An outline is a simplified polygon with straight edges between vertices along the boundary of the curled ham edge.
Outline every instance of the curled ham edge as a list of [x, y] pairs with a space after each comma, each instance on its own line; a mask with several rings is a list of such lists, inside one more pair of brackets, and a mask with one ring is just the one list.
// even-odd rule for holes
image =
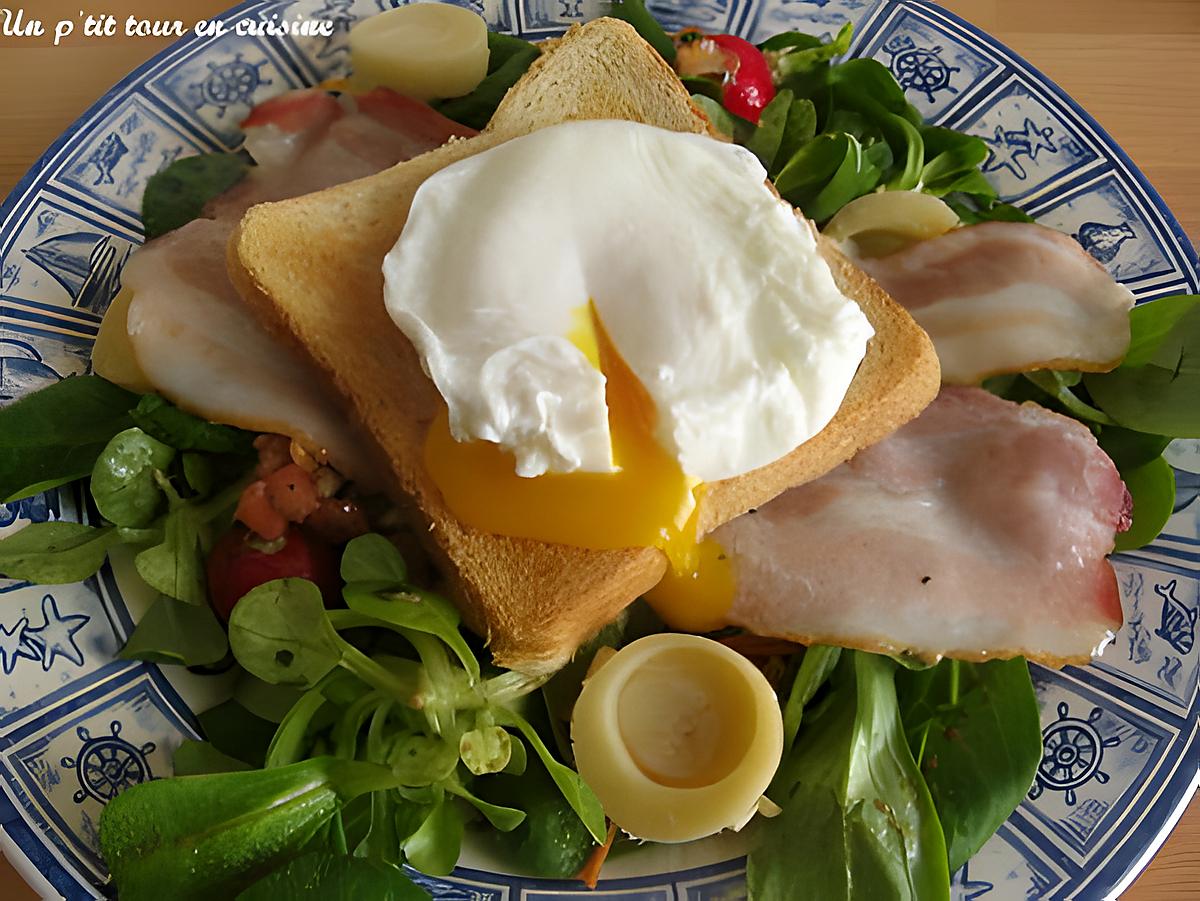
[[1027, 222], [989, 222], [955, 229], [888, 255], [854, 260], [928, 332], [937, 350], [945, 384], [975, 385], [990, 376], [1046, 369], [1066, 369], [1097, 372], [1109, 371], [1119, 364], [1130, 342], [1128, 315], [1135, 298], [1072, 238], [1051, 228]]
[[[826, 644], [909, 657], [931, 663], [945, 656], [974, 662], [1023, 656], [1052, 667], [1091, 661], [1113, 639], [1123, 617], [1116, 575], [1108, 559], [1116, 532], [1129, 527], [1129, 496], [1113, 464], [1083, 425], [1032, 403], [1017, 405], [976, 388], [947, 387], [919, 417], [819, 480], [792, 489], [766, 505], [717, 529], [713, 535], [733, 561], [737, 590], [727, 621], [756, 634], [811, 644]], [[1053, 489], [1072, 491], [1075, 507], [1043, 485], [1011, 485], [1012, 479], [983, 487], [983, 498], [994, 500], [1011, 492], [1014, 506], [1042, 491], [1039, 520], [1019, 530], [1011, 521], [981, 529], [983, 540], [960, 526], [978, 521], [978, 500], [954, 499], [953, 488], [982, 484], [990, 475], [1018, 473], [1029, 449], [1057, 453], [1061, 471]], [[1057, 537], [1060, 527], [1085, 546], [1071, 583], [1060, 556], [1046, 561], [1023, 551], [1020, 543], [1039, 527]], [[1012, 581], [977, 592], [974, 609], [969, 582], [976, 575], [1004, 580], [1011, 564]], [[949, 482], [950, 507], [931, 506]], [[963, 631], [1009, 638], [962, 641]], [[936, 591], [952, 593], [943, 609], [937, 610]], [[889, 507], [905, 519], [872, 515]], [[961, 554], [958, 573], [944, 567]], [[871, 595], [867, 601], [840, 600], [854, 594]], [[958, 640], [931, 638], [940, 629]], [[987, 558], [996, 552], [1008, 556], [999, 564]], [[904, 479], [912, 479], [913, 489], [906, 497]], [[890, 550], [897, 558], [880, 569]], [[939, 477], [931, 479], [931, 454]], [[1081, 551], [1073, 544], [1060, 554]]]

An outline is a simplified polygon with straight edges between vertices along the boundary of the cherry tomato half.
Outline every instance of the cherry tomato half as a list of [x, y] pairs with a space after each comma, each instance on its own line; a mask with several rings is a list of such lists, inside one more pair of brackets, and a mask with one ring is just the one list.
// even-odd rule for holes
[[284, 533], [282, 546], [271, 554], [259, 549], [257, 539], [244, 527], [236, 525], [218, 540], [210, 552], [206, 565], [209, 597], [214, 610], [222, 621], [227, 621], [237, 601], [253, 588], [275, 579], [295, 577], [308, 579], [320, 587], [327, 607], [339, 601], [341, 585], [336, 554], [332, 546], [293, 526]]
[[742, 38], [733, 35], [719, 34], [708, 38], [737, 62], [731, 69], [731, 73], [723, 88], [723, 105], [732, 113], [754, 123], [758, 122], [763, 108], [775, 97], [775, 90], [769, 67], [763, 54], [756, 46]]

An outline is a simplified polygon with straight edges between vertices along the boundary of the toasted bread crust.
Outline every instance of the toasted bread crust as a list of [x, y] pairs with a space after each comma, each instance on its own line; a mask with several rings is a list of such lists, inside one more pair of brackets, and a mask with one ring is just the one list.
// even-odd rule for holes
[[[470, 627], [487, 638], [499, 664], [532, 673], [550, 671], [565, 663], [576, 647], [662, 578], [665, 555], [653, 547], [600, 551], [489, 534], [468, 527], [452, 516], [422, 463], [427, 428], [442, 403], [409, 341], [392, 323], [384, 307], [381, 263], [400, 235], [417, 186], [442, 167], [516, 136], [569, 119], [620, 118], [702, 134], [709, 125], [663, 60], [626, 23], [603, 19], [573, 28], [508, 92], [484, 134], [449, 144], [376, 175], [307, 196], [251, 208], [229, 243], [229, 270], [235, 286], [269, 328], [297, 345], [329, 378], [389, 461], [396, 495], [405, 497]], [[829, 469], [916, 415], [937, 394], [938, 368], [929, 340], [904, 311], [831, 246], [823, 249], [843, 290], [858, 299], [877, 332], [837, 418], [819, 435], [777, 463], [713, 485], [703, 499], [701, 528], [706, 531]]]

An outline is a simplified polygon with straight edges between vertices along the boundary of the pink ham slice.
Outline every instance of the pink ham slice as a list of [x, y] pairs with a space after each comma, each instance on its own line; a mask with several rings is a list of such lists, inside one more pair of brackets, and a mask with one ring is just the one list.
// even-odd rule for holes
[[452, 136], [474, 134], [424, 105], [381, 89], [362, 98], [361, 109], [350, 109], [322, 91], [294, 91], [263, 103], [244, 121], [249, 145], [263, 160], [243, 181], [209, 205], [207, 216], [146, 244], [133, 256], [122, 274], [124, 286], [134, 293], [128, 311], [128, 331], [139, 366], [161, 394], [196, 415], [258, 431], [286, 433], [309, 448], [327, 450], [337, 468], [363, 482], [374, 470], [333, 398], [295, 351], [268, 334], [243, 304], [226, 274], [225, 249], [229, 237], [246, 208], [256, 203], [286, 198], [362, 177], [441, 145]]
[[1134, 303], [1130, 291], [1113, 280], [1100, 264], [1067, 235], [1033, 223], [994, 222], [959, 228], [887, 256], [857, 261], [931, 335], [941, 364], [943, 381], [950, 384], [975, 384], [990, 375], [1049, 368], [1107, 371], [1119, 363], [1129, 344], [1128, 312]]
[[974, 660], [1023, 655], [1053, 665], [1090, 660], [1121, 625], [1122, 613], [1115, 576], [1108, 559], [1116, 532], [1128, 527], [1129, 497], [1114, 465], [1083, 425], [1034, 405], [1018, 405], [974, 388], [947, 387], [917, 419], [820, 479], [786, 492], [769, 504], [718, 529], [713, 536], [734, 560], [737, 588], [728, 622], [760, 635], [934, 659], [943, 656]]

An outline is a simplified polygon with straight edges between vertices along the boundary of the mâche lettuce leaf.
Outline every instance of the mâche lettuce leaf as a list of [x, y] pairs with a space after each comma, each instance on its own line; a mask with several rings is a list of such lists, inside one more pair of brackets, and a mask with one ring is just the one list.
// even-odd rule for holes
[[983, 845], [1019, 804], [1032, 782], [1043, 751], [1037, 702], [1024, 658], [975, 664], [950, 659], [923, 670], [899, 670], [896, 677], [898, 700], [907, 739], [935, 805], [945, 838], [950, 870], [955, 872]]
[[674, 42], [664, 29], [647, 9], [643, 0], [614, 0], [608, 14], [612, 17], [625, 21], [634, 27], [642, 38], [654, 48], [669, 63], [673, 63], [676, 56]]
[[1118, 424], [1128, 429], [1178, 438], [1200, 438], [1200, 350], [1200, 295], [1181, 295], [1138, 305], [1130, 313], [1131, 343], [1125, 360], [1113, 372], [1084, 374], [1083, 383], [1095, 404]]
[[177, 160], [149, 178], [143, 195], [142, 206], [143, 230], [148, 241], [176, 229], [199, 217], [208, 202], [223, 193], [242, 179], [254, 164], [247, 153], [208, 153]]
[[137, 396], [96, 375], [72, 376], [25, 396], [0, 410], [0, 502], [12, 501], [71, 482], [89, 475], [97, 458], [114, 435], [133, 425], [129, 411], [137, 402]]
[[843, 652], [832, 679], [828, 696], [806, 716], [800, 736], [780, 767], [769, 796], [784, 809], [764, 830], [747, 863], [749, 898], [764, 901], [797, 897], [797, 886], [803, 885], [804, 896], [835, 901], [870, 897], [922, 901], [949, 898], [949, 871], [942, 829], [930, 793], [909, 748], [897, 701], [895, 677], [897, 665], [886, 657], [853, 651]]
[[536, 45], [512, 36], [489, 32], [488, 37], [489, 58], [487, 74], [481, 83], [471, 92], [461, 97], [437, 101], [432, 104], [442, 115], [475, 129], [484, 128], [506, 93], [520, 78], [541, 52]]

